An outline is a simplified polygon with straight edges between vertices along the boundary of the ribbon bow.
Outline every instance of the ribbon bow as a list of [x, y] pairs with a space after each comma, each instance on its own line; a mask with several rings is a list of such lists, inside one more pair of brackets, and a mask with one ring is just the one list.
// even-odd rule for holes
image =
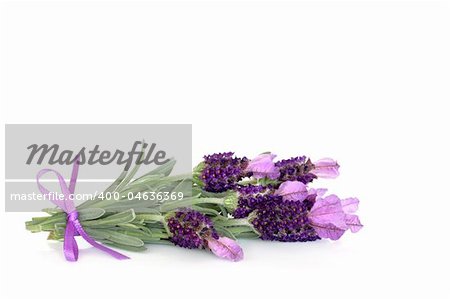
[[64, 243], [63, 249], [66, 260], [71, 261], [78, 261], [78, 246], [74, 236], [80, 235], [90, 244], [94, 247], [103, 251], [120, 260], [126, 259], [130, 258], [98, 243], [85, 232], [78, 218], [78, 213], [73, 202], [72, 196], [74, 193], [78, 174], [79, 164], [79, 155], [75, 159], [69, 186], [66, 183], [61, 174], [54, 170], [50, 169], [44, 169], [38, 172], [37, 177], [37, 184], [41, 193], [45, 195], [50, 195], [50, 191], [43, 186], [38, 180], [45, 174], [52, 171], [57, 176], [61, 190], [64, 196], [63, 200], [50, 197], [50, 201], [67, 213], [67, 221], [65, 230]]

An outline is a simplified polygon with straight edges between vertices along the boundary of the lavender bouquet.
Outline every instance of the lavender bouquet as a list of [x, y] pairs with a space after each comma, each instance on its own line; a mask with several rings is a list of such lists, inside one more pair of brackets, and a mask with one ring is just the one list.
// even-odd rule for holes
[[[266, 152], [253, 159], [235, 157], [233, 153], [222, 153], [205, 156], [203, 161], [194, 169], [192, 174], [177, 176], [170, 175], [175, 164], [173, 160], [139, 178], [133, 179], [140, 165], [139, 162], [130, 173], [124, 171], [115, 182], [104, 191], [119, 193], [119, 200], [107, 201], [97, 198], [75, 207], [57, 204], [59, 208], [45, 210], [48, 216], [34, 218], [25, 225], [30, 232], [48, 232], [50, 240], [64, 241], [64, 252], [67, 260], [77, 261], [78, 253], [74, 236], [80, 235], [94, 246], [120, 259], [128, 258], [108, 247], [132, 251], [146, 251], [146, 244], [163, 244], [174, 245], [189, 249], [205, 249], [220, 257], [236, 262], [243, 258], [243, 251], [236, 241], [240, 238], [259, 238], [265, 240], [288, 242], [314, 241], [323, 238], [337, 240], [348, 230], [356, 233], [362, 226], [357, 216], [353, 214], [358, 208], [358, 198], [339, 199], [336, 195], [326, 195], [326, 189], [310, 189], [307, 184], [318, 178], [334, 178], [338, 176], [339, 165], [332, 159], [323, 159], [313, 163], [304, 156], [273, 162], [275, 155]], [[192, 196], [180, 199], [163, 201], [129, 199], [128, 194], [139, 194], [147, 192], [187, 193], [192, 190]], [[71, 184], [66, 188], [67, 194], [74, 192]], [[75, 179], [79, 167], [75, 162], [74, 167]], [[41, 192], [49, 191], [39, 185]]]

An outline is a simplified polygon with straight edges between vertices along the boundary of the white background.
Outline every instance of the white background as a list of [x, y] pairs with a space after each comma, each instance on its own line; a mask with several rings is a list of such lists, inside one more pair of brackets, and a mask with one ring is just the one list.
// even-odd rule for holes
[[24, 229], [24, 223], [32, 214], [0, 212], [1, 294], [3, 298], [18, 298], [111, 297], [136, 298], [247, 297], [275, 296], [279, 298], [365, 298], [406, 297], [448, 298], [448, 225], [449, 205], [448, 176], [450, 148], [448, 144], [449, 110], [444, 103], [449, 101], [450, 9], [446, 1], [407, 1], [215, 2], [74, 2], [46, 3], [10, 1], [0, 5], [1, 45], [1, 123], [193, 123], [193, 161], [199, 161], [203, 154], [231, 150], [250, 157], [269, 149], [284, 158], [304, 153], [315, 159], [330, 155], [341, 163], [341, 175], [336, 181], [319, 181], [313, 186], [325, 186], [340, 196], [359, 196], [361, 203], [359, 215], [365, 226], [358, 234], [347, 234], [337, 242], [320, 241], [308, 244], [287, 244], [242, 240], [246, 260], [236, 263], [223, 261], [206, 252], [166, 246], [153, 246], [145, 254], [130, 253], [130, 261], [117, 261], [93, 249], [82, 250], [78, 263], [65, 263], [60, 244], [48, 243], [45, 234], [31, 234]]

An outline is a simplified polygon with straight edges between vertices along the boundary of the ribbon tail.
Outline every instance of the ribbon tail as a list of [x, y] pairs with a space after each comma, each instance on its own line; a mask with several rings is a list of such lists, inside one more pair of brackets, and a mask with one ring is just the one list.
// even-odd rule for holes
[[76, 183], [79, 169], [79, 163], [80, 155], [78, 154], [75, 159], [74, 162], [72, 170], [72, 172], [69, 186], [69, 190], [70, 194], [73, 194], [75, 190]]
[[77, 261], [78, 259], [78, 246], [75, 239], [75, 235], [76, 229], [73, 222], [71, 221], [67, 221], [65, 232], [64, 243], [63, 248], [65, 257], [67, 261]]
[[74, 223], [75, 227], [78, 232], [88, 243], [94, 247], [107, 253], [115, 258], [120, 260], [129, 259], [129, 257], [122, 254], [103, 245], [97, 242], [86, 233], [78, 220], [77, 219]]

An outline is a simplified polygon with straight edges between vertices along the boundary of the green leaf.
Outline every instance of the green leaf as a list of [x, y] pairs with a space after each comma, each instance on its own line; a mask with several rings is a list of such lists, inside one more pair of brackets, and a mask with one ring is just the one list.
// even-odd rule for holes
[[175, 193], [181, 192], [185, 195], [183, 196], [188, 196], [192, 195], [192, 180], [189, 178], [185, 178], [180, 181], [176, 182], [177, 184], [169, 191]]
[[145, 240], [154, 239], [158, 238], [159, 237], [154, 237], [152, 233], [151, 232], [147, 232], [139, 230], [121, 230], [117, 232], [119, 232], [128, 236], [130, 236], [138, 238], [145, 242]]
[[216, 230], [219, 234], [220, 235], [230, 238], [234, 240], [236, 240], [236, 238], [234, 234], [229, 230], [224, 227], [215, 227]]
[[126, 171], [124, 170], [116, 180], [106, 189], [105, 189], [104, 193], [113, 192], [116, 190], [117, 186], [119, 186], [121, 182], [125, 179], [126, 176], [128, 171]]
[[160, 222], [164, 221], [164, 216], [162, 216], [158, 214], [137, 214], [136, 217], [137, 220], [143, 220], [144, 222], [151, 223]]
[[207, 215], [218, 216], [221, 214], [216, 210], [209, 208], [202, 207], [193, 205], [193, 206], [189, 207], [192, 209], [200, 212]]
[[151, 229], [145, 226], [146, 225], [139, 224], [135, 224], [135, 226], [136, 226], [141, 230], [151, 235], [152, 235], [152, 233]]
[[85, 208], [87, 209], [83, 209], [79, 210], [79, 219], [80, 221], [87, 220], [91, 220], [96, 219], [101, 217], [105, 214], [105, 210], [100, 208]]
[[159, 174], [155, 175], [147, 175], [149, 174], [142, 176], [138, 179], [133, 180], [132, 182], [128, 184], [128, 187], [142, 184], [156, 184], [160, 182], [166, 178], [164, 176]]
[[107, 239], [113, 242], [123, 245], [131, 246], [135, 247], [139, 247], [144, 245], [144, 242], [140, 239], [136, 237], [127, 235], [119, 232], [113, 231], [109, 231], [110, 236]]
[[[105, 190], [102, 194], [106, 194], [109, 193], [114, 192], [117, 187], [124, 179], [126, 177], [127, 171], [123, 171], [117, 179], [106, 189]], [[89, 200], [82, 203], [76, 208], [79, 209], [91, 207], [96, 204], [100, 201], [99, 197], [98, 196], [92, 200]]]
[[135, 175], [139, 169], [144, 159], [144, 157], [145, 151], [143, 147], [138, 158], [135, 165], [131, 171], [125, 178], [117, 187], [115, 190], [116, 192], [120, 192], [123, 188], [125, 188]]
[[107, 240], [118, 244], [135, 247], [139, 247], [144, 245], [144, 242], [140, 239], [134, 236], [132, 236], [116, 231], [108, 229], [101, 229], [85, 228], [86, 232], [93, 238], [100, 241]]
[[147, 208], [151, 209], [156, 207], [159, 205], [156, 200], [140, 200], [137, 199], [133, 200], [127, 200], [112, 202], [108, 205], [107, 206], [103, 206], [103, 209], [107, 211], [108, 212], [120, 212], [125, 210], [141, 208]]
[[139, 229], [139, 227], [131, 223], [121, 223], [123, 224], [118, 224], [118, 227], [124, 229], [140, 230]]
[[86, 227], [85, 230], [88, 235], [96, 240], [105, 240], [109, 238], [110, 236], [110, 234], [108, 230], [98, 229], [90, 228]]
[[174, 245], [173, 243], [167, 240], [161, 239], [156, 239], [152, 240], [146, 240], [145, 243], [148, 244], [157, 244], [170, 245]]
[[82, 222], [82, 225], [86, 227], [103, 227], [114, 226], [119, 224], [126, 223], [130, 222], [134, 220], [136, 216], [134, 210], [131, 209], [129, 210], [108, 216], [107, 217], [95, 220], [85, 221]]
[[170, 158], [170, 160], [162, 165], [149, 172], [137, 179], [137, 181], [146, 176], [151, 175], [158, 175], [169, 176], [173, 169], [176, 163], [176, 160], [172, 158]]

